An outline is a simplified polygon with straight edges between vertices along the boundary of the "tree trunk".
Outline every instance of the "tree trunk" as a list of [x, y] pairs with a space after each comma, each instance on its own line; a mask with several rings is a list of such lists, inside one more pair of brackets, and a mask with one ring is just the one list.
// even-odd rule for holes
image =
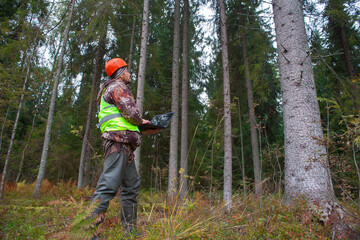
[[159, 174], [160, 169], [159, 166], [159, 142], [158, 140], [159, 136], [157, 135], [155, 136], [156, 140], [155, 155], [155, 167], [154, 165], [155, 171], [155, 193], [157, 193], [161, 191], [160, 184], [161, 178], [160, 180], [158, 176]]
[[283, 201], [287, 204], [292, 204], [297, 197], [304, 196], [308, 199], [309, 203], [315, 205], [321, 209], [325, 222], [333, 211], [335, 197], [328, 164], [326, 157], [326, 150], [324, 145], [320, 144], [319, 140], [323, 139], [319, 107], [317, 100], [313, 71], [307, 39], [301, 1], [297, 0], [272, 0], [273, 7], [279, 64], [284, 116], [285, 152], [285, 189]]
[[89, 138], [91, 126], [91, 121], [94, 116], [93, 111], [96, 104], [96, 98], [100, 83], [101, 75], [100, 76], [101, 71], [100, 67], [104, 55], [104, 51], [106, 40], [106, 34], [101, 36], [99, 41], [97, 50], [93, 76], [91, 89], [89, 101], [87, 118], [85, 130], [83, 138], [82, 148], [79, 168], [78, 179], [78, 183], [77, 187], [79, 189], [85, 186], [83, 183], [85, 162], [89, 161], [89, 158], [86, 159], [86, 151], [89, 147], [88, 148], [89, 142]]
[[[25, 157], [25, 154], [30, 142], [34, 128], [37, 114], [38, 110], [38, 107], [36, 107], [35, 110], [32, 123], [31, 131], [30, 131], [28, 140], [23, 150], [21, 161], [20, 161], [18, 174], [16, 179], [16, 183], [18, 182], [20, 177], [24, 161]], [[40, 103], [40, 95], [38, 98], [37, 104], [39, 107]]]
[[209, 190], [210, 206], [212, 206], [213, 201], [212, 197], [213, 193], [213, 177], [214, 159], [214, 148], [216, 144], [217, 131], [220, 126], [221, 125], [223, 120], [224, 120], [224, 116], [223, 115], [219, 123], [219, 121], [220, 115], [218, 115], [216, 122], [216, 127], [214, 131], [213, 136], [210, 140], [211, 142], [212, 140], [211, 149], [211, 158], [210, 175], [210, 183]]
[[188, 190], [188, 177], [187, 179], [188, 171], [188, 111], [188, 35], [189, 13], [189, 4], [188, 0], [184, 0], [183, 33], [183, 45], [182, 68], [182, 104], [181, 125], [182, 123], [181, 130], [181, 146], [180, 169], [181, 167], [180, 176], [180, 201], [186, 197]]
[[136, 16], [134, 14], [133, 19], [132, 30], [130, 44], [129, 56], [128, 67], [128, 71], [131, 72], [132, 62], [133, 55], [133, 51], [135, 35], [136, 20]]
[[2, 176], [0, 188], [0, 199], [2, 199], [4, 186], [9, 160], [15, 138], [18, 123], [24, 98], [26, 86], [28, 81], [29, 77], [31, 62], [31, 61], [33, 57], [36, 52], [37, 47], [39, 43], [39, 39], [38, 36], [39, 32], [37, 32], [33, 45], [34, 47], [29, 57], [26, 73], [24, 81], [21, 95], [19, 103], [15, 120], [9, 145], [7, 154], [5, 160]]
[[[261, 175], [261, 166], [259, 156], [259, 149], [257, 132], [257, 128], [255, 110], [254, 104], [252, 84], [250, 74], [250, 69], [248, 57], [246, 38], [244, 30], [241, 33], [242, 47], [244, 64], [245, 68], [245, 75], [246, 79], [247, 95], [249, 112], [250, 124], [251, 139], [252, 153], [254, 173], [255, 183], [255, 197], [260, 198], [262, 194]], [[244, 27], [244, 20], [240, 17], [240, 25]], [[242, 12], [241, 6], [239, 10], [241, 14]]]
[[[137, 96], [136, 103], [141, 113], [143, 113], [144, 92], [146, 63], [147, 47], [148, 29], [149, 25], [148, 21], [149, 17], [149, 0], [144, 0], [143, 12], [142, 29], [141, 38], [140, 57], [139, 66], [137, 89]], [[135, 164], [138, 171], [140, 171], [140, 162], [141, 150], [141, 146], [136, 149], [135, 154]]]
[[344, 26], [343, 23], [340, 27], [340, 39], [342, 47], [344, 54], [345, 62], [348, 74], [351, 79], [355, 77], [355, 72], [351, 55], [350, 49], [346, 35]]
[[4, 130], [6, 123], [9, 112], [10, 111], [11, 101], [10, 101], [8, 106], [6, 114], [4, 120], [1, 131], [0, 142], [0, 154], [1, 152], [2, 146], [2, 142]]
[[328, 17], [328, 24], [331, 29], [330, 31], [333, 31], [333, 38], [337, 39], [339, 48], [340, 46], [344, 54], [344, 60], [346, 69], [349, 77], [354, 79], [355, 75], [354, 65], [352, 59], [350, 47], [348, 41], [346, 34], [346, 29], [349, 28], [344, 25], [349, 20], [350, 16], [346, 13], [344, 3], [347, 1], [341, 0], [328, 0], [327, 5], [325, 9], [325, 13]]
[[259, 198], [262, 194], [261, 175], [261, 169], [259, 155], [259, 147], [258, 142], [257, 127], [255, 111], [251, 79], [250, 78], [250, 71], [247, 52], [246, 41], [244, 34], [242, 34], [242, 40], [243, 54], [245, 69], [246, 78], [247, 94], [249, 111], [250, 125], [251, 139], [252, 153], [254, 170], [255, 184], [255, 196]]
[[[356, 154], [355, 142], [353, 142], [352, 145], [352, 150], [354, 163], [356, 168], [356, 172], [358, 177], [358, 186], [360, 190], [360, 170], [359, 167], [357, 163]], [[360, 191], [358, 193], [358, 211], [360, 214]]]
[[43, 179], [44, 179], [45, 171], [46, 164], [49, 146], [53, 119], [55, 104], [58, 87], [61, 71], [62, 65], [69, 33], [73, 12], [75, 1], [76, 0], [72, 0], [71, 7], [63, 41], [62, 42], [61, 52], [59, 58], [58, 66], [53, 88], [52, 94], [50, 102], [48, 117], [45, 135], [43, 148], [42, 153], [39, 170], [33, 194], [34, 197], [38, 197]]
[[[89, 175], [91, 174], [90, 169], [91, 164], [92, 150], [89, 144], [86, 146], [85, 159], [83, 171], [83, 186], [88, 186], [90, 183], [91, 176]], [[88, 139], [92, 139], [92, 132], [90, 128]], [[94, 109], [93, 112], [95, 112]]]
[[0, 190], [0, 199], [2, 199], [4, 186], [7, 170], [9, 160], [12, 149], [13, 144], [15, 139], [15, 136], [19, 119], [24, 98], [25, 91], [28, 79], [29, 73], [29, 69], [31, 64], [29, 60], [28, 65], [28, 67], [27, 72], [23, 85], [21, 97], [19, 103], [15, 120], [9, 145], [7, 155], [6, 155], [4, 167], [2, 175]]
[[174, 21], [173, 46], [172, 72], [172, 99], [171, 110], [175, 113], [171, 123], [170, 136], [169, 166], [168, 191], [168, 196], [171, 200], [176, 195], [177, 189], [177, 171], [178, 149], [178, 142], [179, 112], [179, 61], [180, 39], [180, 0], [175, 0]]
[[223, 79], [224, 108], [224, 189], [223, 196], [227, 212], [231, 211], [232, 205], [232, 151], [231, 128], [231, 112], [230, 89], [229, 62], [228, 61], [228, 48], [227, 35], [226, 22], [225, 5], [224, 0], [220, 0], [220, 23], [221, 35], [222, 57]]
[[243, 184], [243, 188], [244, 198], [246, 198], [246, 177], [245, 173], [244, 152], [243, 135], [242, 128], [241, 111], [239, 99], [237, 99], [238, 107], [238, 113], [240, 134], [241, 150], [241, 158], [242, 172]]
[[354, 66], [353, 57], [351, 52], [351, 48], [349, 44], [349, 39], [347, 33], [350, 27], [348, 26], [351, 18], [345, 9], [345, 5], [347, 1], [343, 0], [328, 0], [327, 5], [325, 9], [325, 13], [328, 17], [328, 23], [329, 29], [332, 33], [332, 38], [331, 40], [337, 48], [341, 48], [343, 54], [342, 59], [344, 62], [348, 77], [349, 77], [349, 83], [352, 94], [354, 98], [354, 105], [355, 109], [359, 110], [359, 89], [358, 85], [355, 81], [351, 81], [357, 76]]

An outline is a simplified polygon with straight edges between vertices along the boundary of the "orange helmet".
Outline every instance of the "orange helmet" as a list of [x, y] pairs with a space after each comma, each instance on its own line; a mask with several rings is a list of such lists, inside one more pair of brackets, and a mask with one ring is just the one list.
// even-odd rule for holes
[[106, 71], [108, 76], [111, 77], [112, 74], [118, 69], [123, 67], [128, 66], [124, 60], [120, 58], [114, 58], [110, 60], [105, 64], [105, 71]]

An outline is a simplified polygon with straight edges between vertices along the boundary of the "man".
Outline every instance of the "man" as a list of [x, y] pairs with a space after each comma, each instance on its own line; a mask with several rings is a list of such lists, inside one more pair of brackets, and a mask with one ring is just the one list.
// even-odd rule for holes
[[[134, 163], [134, 152], [141, 142], [141, 136], [138, 126], [142, 124], [147, 124], [151, 122], [142, 118], [142, 115], [135, 102], [132, 93], [128, 86], [131, 82], [130, 74], [127, 69], [127, 64], [122, 58], [114, 58], [107, 62], [105, 66], [105, 70], [110, 78], [102, 85], [97, 98], [100, 103], [99, 123], [102, 134], [104, 153], [103, 171], [98, 181], [97, 186], [92, 199], [91, 205], [97, 203], [95, 209], [90, 216], [95, 219], [93, 223], [97, 226], [103, 222], [109, 203], [116, 195], [120, 186], [121, 188], [121, 222], [126, 233], [136, 232], [137, 207], [138, 203], [137, 199], [140, 189], [140, 179]], [[147, 134], [155, 134], [160, 130], [150, 130], [142, 133]], [[96, 233], [92, 239], [98, 239]]]

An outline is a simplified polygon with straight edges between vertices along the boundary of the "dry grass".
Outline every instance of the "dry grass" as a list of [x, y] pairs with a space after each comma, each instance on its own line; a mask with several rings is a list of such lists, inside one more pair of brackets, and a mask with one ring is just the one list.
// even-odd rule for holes
[[[142, 235], [139, 239], [331, 239], [331, 228], [319, 224], [316, 217], [307, 208], [305, 202], [300, 200], [294, 208], [289, 208], [281, 204], [281, 200], [277, 196], [270, 195], [263, 198], [261, 204], [250, 193], [246, 199], [239, 195], [233, 196], [233, 209], [229, 214], [223, 210], [223, 203], [219, 200], [210, 199], [200, 192], [196, 192], [180, 203], [168, 202], [164, 194], [153, 194], [146, 192], [142, 192], [139, 202], [138, 223], [138, 228]], [[91, 233], [84, 231], [83, 227], [77, 227], [90, 211], [89, 204], [93, 189], [76, 190], [76, 184], [72, 182], [62, 183], [55, 186], [48, 182], [44, 186], [40, 198], [34, 200], [31, 196], [33, 185], [22, 182], [15, 186], [7, 186], [4, 199], [0, 203], [0, 213], [2, 217], [0, 221], [0, 238], [7, 239], [82, 239], [90, 237]], [[105, 221], [102, 225], [102, 236], [107, 239], [123, 239], [120, 217], [120, 202], [117, 198], [111, 202]], [[219, 195], [217, 199], [222, 199]]]

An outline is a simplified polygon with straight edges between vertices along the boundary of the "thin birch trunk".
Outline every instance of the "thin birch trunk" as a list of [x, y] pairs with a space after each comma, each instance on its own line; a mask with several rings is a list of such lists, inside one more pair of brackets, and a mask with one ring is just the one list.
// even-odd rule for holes
[[65, 32], [65, 35], [63, 40], [58, 64], [57, 73], [54, 82], [54, 84], [50, 103], [49, 110], [47, 124], [45, 135], [43, 148], [42, 153], [39, 170], [33, 194], [34, 197], [38, 197], [41, 187], [42, 182], [44, 178], [47, 158], [48, 154], [50, 140], [53, 118], [55, 108], [55, 104], [61, 71], [64, 56], [67, 42], [74, 8], [75, 0], [72, 0], [68, 21]]
[[224, 0], [220, 0], [220, 23], [221, 35], [222, 57], [223, 80], [224, 108], [224, 187], [223, 198], [225, 203], [225, 207], [226, 211], [230, 212], [232, 205], [232, 151], [231, 128], [231, 113], [230, 90], [229, 62], [228, 59], [228, 50], [227, 33], [226, 22], [225, 5]]
[[[144, 0], [143, 13], [142, 25], [141, 42], [140, 53], [139, 72], [138, 70], [137, 96], [136, 103], [141, 113], [143, 113], [144, 94], [145, 78], [146, 67], [147, 45], [148, 32], [149, 22], [148, 24], [149, 16], [149, 0]], [[140, 171], [140, 162], [141, 150], [141, 146], [136, 149], [135, 154], [135, 164], [138, 171], [139, 173]]]
[[94, 116], [93, 111], [94, 113], [94, 107], [96, 104], [96, 97], [99, 90], [99, 86], [101, 77], [100, 72], [101, 72], [100, 67], [100, 63], [102, 60], [104, 53], [103, 48], [104, 50], [106, 39], [106, 35], [104, 34], [99, 41], [97, 50], [93, 76], [91, 89], [89, 101], [87, 118], [85, 130], [83, 139], [82, 148], [79, 167], [78, 179], [78, 183], [77, 188], [79, 189], [84, 187], [83, 181], [84, 179], [84, 168], [85, 164], [89, 159], [85, 158], [89, 143], [89, 138], [91, 127], [91, 121]]
[[187, 179], [188, 171], [188, 34], [189, 12], [189, 4], [188, 0], [184, 0], [183, 33], [183, 45], [182, 68], [182, 104], [181, 125], [182, 123], [181, 130], [181, 146], [180, 169], [181, 167], [180, 176], [180, 201], [186, 197], [188, 190], [188, 177]]
[[171, 123], [170, 134], [169, 166], [168, 191], [168, 195], [169, 199], [174, 198], [177, 192], [177, 187], [178, 149], [178, 144], [179, 130], [178, 132], [179, 124], [179, 63], [180, 41], [180, 0], [175, 0], [174, 15], [174, 22], [173, 45], [172, 70], [172, 99], [171, 110], [175, 113]]

